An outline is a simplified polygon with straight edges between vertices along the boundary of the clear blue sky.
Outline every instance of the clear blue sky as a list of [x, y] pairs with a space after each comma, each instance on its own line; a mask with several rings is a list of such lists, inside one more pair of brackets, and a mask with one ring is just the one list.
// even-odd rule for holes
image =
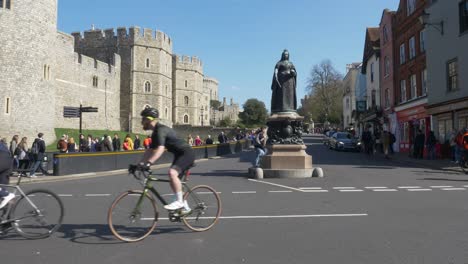
[[344, 74], [346, 64], [361, 61], [366, 27], [378, 25], [384, 8], [395, 10], [398, 6], [398, 0], [362, 0], [350, 1], [346, 0], [334, 1], [302, 0], [189, 0], [89, 0], [71, 1], [59, 0], [59, 30], [69, 33], [91, 29], [92, 24], [101, 29], [136, 26], [158, 29], [170, 35], [174, 42], [174, 53], [200, 57], [204, 64], [204, 72], [206, 76], [214, 77], [220, 81], [220, 99], [234, 97], [234, 100], [242, 105], [248, 98], [256, 98], [270, 105], [271, 93], [270, 89], [274, 66], [281, 56], [283, 49], [287, 48], [290, 52], [290, 59], [295, 65], [298, 72], [298, 100], [304, 96], [307, 78], [313, 66], [325, 59], [330, 59], [338, 70]]

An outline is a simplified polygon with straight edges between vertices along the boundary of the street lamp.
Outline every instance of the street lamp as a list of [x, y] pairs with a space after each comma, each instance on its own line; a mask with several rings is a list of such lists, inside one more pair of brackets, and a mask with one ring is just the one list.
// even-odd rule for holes
[[419, 18], [419, 21], [423, 26], [427, 26], [425, 25], [431, 26], [437, 30], [442, 34], [440, 35], [444, 35], [444, 23], [443, 19], [440, 23], [430, 23], [429, 20], [430, 14], [428, 13], [424, 10], [422, 14]]

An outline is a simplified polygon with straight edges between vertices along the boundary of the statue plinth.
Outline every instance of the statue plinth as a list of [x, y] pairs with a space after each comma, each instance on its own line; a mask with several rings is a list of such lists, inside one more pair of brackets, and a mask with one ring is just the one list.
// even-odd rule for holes
[[304, 145], [271, 145], [267, 147], [268, 149], [268, 155], [262, 157], [261, 166], [263, 170], [263, 178], [311, 178], [313, 173], [312, 157], [305, 152], [306, 146]]
[[267, 119], [268, 133], [268, 140], [267, 144], [271, 145], [284, 144], [289, 144], [300, 145], [304, 144], [302, 138], [304, 117], [300, 116], [295, 112], [282, 112], [278, 113], [273, 113], [271, 117]]

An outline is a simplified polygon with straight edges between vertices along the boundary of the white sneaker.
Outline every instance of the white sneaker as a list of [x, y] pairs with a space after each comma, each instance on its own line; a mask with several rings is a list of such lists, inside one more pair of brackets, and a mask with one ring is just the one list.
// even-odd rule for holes
[[164, 206], [165, 209], [168, 210], [172, 211], [180, 209], [184, 207], [184, 203], [183, 202], [175, 201], [170, 204]]
[[3, 199], [1, 203], [0, 204], [0, 209], [2, 208], [6, 205], [13, 199], [15, 198], [15, 195], [13, 193], [9, 193], [7, 196], [3, 197]]
[[183, 205], [184, 204], [182, 212], [184, 214], [188, 213], [192, 210], [191, 209], [188, 204], [186, 200], [184, 200], [184, 201]]

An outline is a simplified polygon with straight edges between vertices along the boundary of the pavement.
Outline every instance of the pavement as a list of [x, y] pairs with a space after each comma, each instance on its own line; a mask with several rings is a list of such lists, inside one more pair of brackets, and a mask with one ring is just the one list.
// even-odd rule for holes
[[[467, 227], [468, 211], [468, 176], [462, 173], [409, 164], [396, 159], [386, 160], [379, 156], [367, 156], [361, 153], [339, 152], [326, 149], [318, 137], [305, 136], [307, 152], [313, 155], [313, 165], [324, 168], [325, 178], [293, 179], [268, 179], [256, 180], [247, 178], [247, 171], [253, 158], [253, 152], [200, 162], [192, 170], [190, 185], [206, 184], [215, 188], [220, 194], [223, 206], [222, 218], [214, 228], [206, 232], [193, 232], [181, 224], [161, 220], [153, 234], [140, 243], [123, 243], [114, 238], [108, 228], [106, 221], [107, 210], [117, 195], [125, 190], [141, 188], [138, 182], [124, 173], [118, 173], [104, 177], [75, 178], [64, 181], [38, 182], [24, 185], [25, 189], [48, 188], [61, 196], [67, 210], [63, 227], [48, 239], [38, 240], [25, 240], [13, 232], [0, 239], [0, 254], [4, 263], [145, 263], [149, 262], [170, 263], [377, 263], [411, 264], [418, 263], [468, 263], [468, 231]], [[171, 193], [166, 183], [156, 186], [165, 196]], [[158, 177], [164, 177], [167, 168], [154, 169]], [[159, 203], [161, 218], [166, 214]]]

